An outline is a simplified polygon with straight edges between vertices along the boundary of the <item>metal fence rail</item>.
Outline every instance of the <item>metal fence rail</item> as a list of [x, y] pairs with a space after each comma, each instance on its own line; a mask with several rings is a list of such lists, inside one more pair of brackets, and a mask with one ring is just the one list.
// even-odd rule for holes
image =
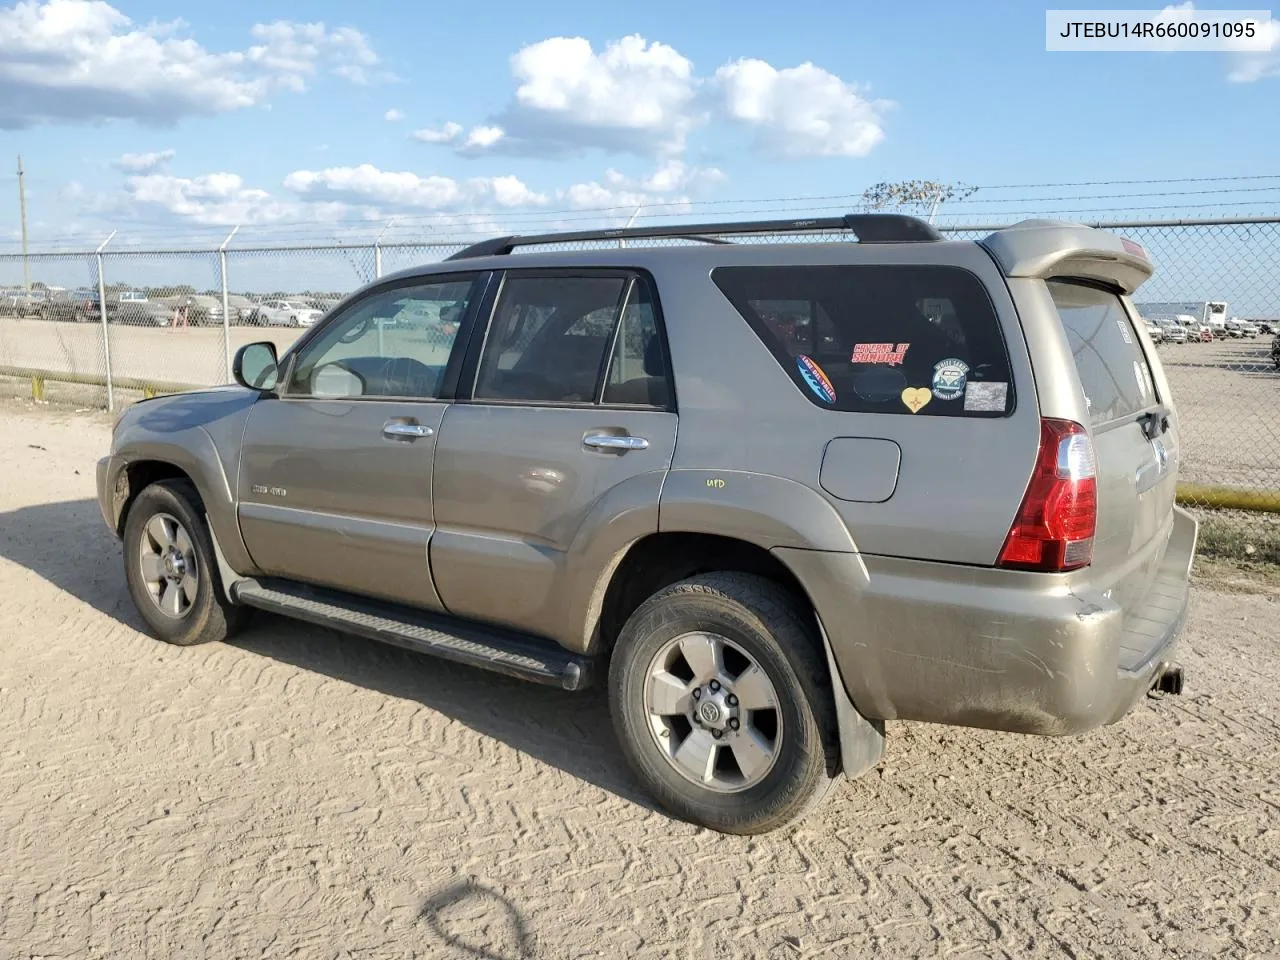
[[[0, 254], [0, 381], [22, 380], [37, 399], [66, 397], [84, 405], [114, 408], [138, 395], [228, 382], [231, 356], [241, 344], [269, 338], [283, 350], [334, 301], [372, 280], [418, 264], [442, 260], [461, 245], [383, 244], [240, 248], [229, 238], [217, 248], [138, 251], [111, 245], [76, 253]], [[1183, 433], [1180, 494], [1183, 501], [1207, 509], [1206, 537], [1221, 550], [1280, 561], [1280, 373], [1270, 357], [1270, 333], [1159, 346], [1179, 409]], [[1280, 323], [1280, 217], [1097, 222], [1144, 245], [1157, 267], [1156, 274], [1139, 292], [1136, 301], [1227, 302], [1227, 316]], [[1003, 223], [940, 227], [950, 239], [976, 239], [1002, 227]], [[839, 234], [785, 237], [789, 241], [843, 239]], [[23, 287], [29, 273], [33, 289]]]

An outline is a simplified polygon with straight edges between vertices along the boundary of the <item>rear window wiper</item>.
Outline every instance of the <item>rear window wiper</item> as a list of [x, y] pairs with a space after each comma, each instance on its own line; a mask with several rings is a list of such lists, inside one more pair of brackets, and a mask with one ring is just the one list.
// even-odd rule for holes
[[1152, 410], [1141, 415], [1137, 421], [1142, 427], [1145, 437], [1149, 440], [1154, 440], [1169, 430], [1169, 409], [1162, 404]]

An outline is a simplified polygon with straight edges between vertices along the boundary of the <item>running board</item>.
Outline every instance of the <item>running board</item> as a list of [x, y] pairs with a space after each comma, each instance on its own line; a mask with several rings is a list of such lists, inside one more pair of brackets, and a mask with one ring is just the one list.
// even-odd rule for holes
[[581, 690], [592, 684], [594, 660], [590, 657], [574, 654], [546, 640], [397, 605], [353, 596], [341, 592], [275, 579], [236, 581], [231, 590], [234, 600], [247, 606], [522, 679], [569, 690]]

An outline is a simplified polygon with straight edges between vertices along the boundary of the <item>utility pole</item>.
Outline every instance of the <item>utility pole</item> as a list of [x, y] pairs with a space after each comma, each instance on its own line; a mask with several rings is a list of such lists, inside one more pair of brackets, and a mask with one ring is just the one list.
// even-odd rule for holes
[[24, 292], [29, 296], [31, 288], [31, 284], [28, 257], [28, 241], [25, 196], [25, 189], [24, 172], [21, 155], [18, 155], [18, 167], [17, 171], [19, 191], [22, 247], [24, 278]]

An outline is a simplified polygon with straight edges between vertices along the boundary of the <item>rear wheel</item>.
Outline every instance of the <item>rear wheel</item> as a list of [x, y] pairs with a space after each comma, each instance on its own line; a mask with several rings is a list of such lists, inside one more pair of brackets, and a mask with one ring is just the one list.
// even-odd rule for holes
[[696, 577], [661, 590], [638, 608], [623, 629], [613, 652], [609, 681], [611, 711], [622, 749], [637, 776], [664, 807], [684, 819], [727, 833], [757, 834], [797, 822], [818, 805], [838, 770], [838, 737], [829, 676], [811, 615], [789, 593], [767, 579], [739, 573], [718, 573]]
[[185, 646], [228, 638], [238, 629], [246, 615], [245, 609], [232, 604], [225, 597], [198, 494], [188, 481], [161, 481], [142, 490], [128, 512], [123, 538], [126, 580], [136, 608], [158, 638], [172, 644]]

